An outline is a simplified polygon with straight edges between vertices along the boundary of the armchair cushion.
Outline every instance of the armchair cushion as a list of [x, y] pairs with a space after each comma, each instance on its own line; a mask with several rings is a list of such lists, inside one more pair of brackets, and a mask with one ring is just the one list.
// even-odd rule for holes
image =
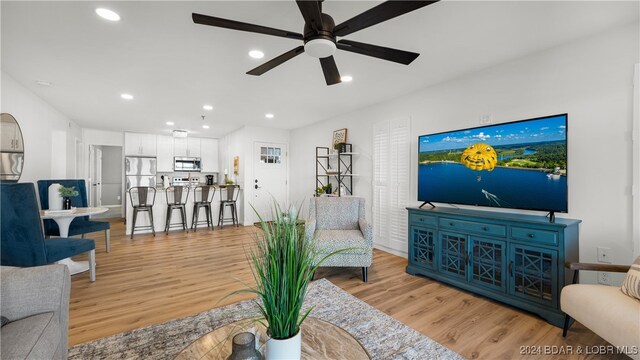
[[326, 254], [339, 250], [347, 248], [354, 248], [343, 253], [359, 254], [363, 254], [371, 252], [371, 249], [365, 240], [365, 238], [360, 230], [317, 230], [315, 233], [314, 242], [315, 246], [321, 253]]
[[[69, 236], [72, 236], [101, 231], [106, 230], [111, 228], [109, 222], [101, 221], [86, 220], [82, 217], [78, 217], [73, 220], [70, 225], [68, 233]], [[53, 223], [50, 226], [47, 236], [59, 236], [60, 234], [59, 229], [57, 224]]]
[[640, 257], [638, 257], [631, 266], [628, 272], [622, 285], [621, 290], [624, 294], [632, 297], [640, 301]]
[[50, 359], [59, 351], [58, 348], [61, 344], [62, 333], [58, 319], [52, 312], [35, 315], [12, 322], [3, 327], [1, 337], [2, 345], [2, 358], [7, 359]]
[[[316, 228], [319, 230], [355, 230], [359, 229], [358, 221], [360, 213], [360, 206], [364, 207], [364, 203], [363, 199], [351, 197], [319, 197], [315, 199], [316, 222], [317, 220]], [[363, 208], [362, 214], [365, 213]]]
[[51, 262], [55, 262], [79, 254], [90, 251], [95, 249], [95, 244], [94, 240], [87, 239], [65, 238], [51, 238], [44, 243], [47, 250], [47, 259]]

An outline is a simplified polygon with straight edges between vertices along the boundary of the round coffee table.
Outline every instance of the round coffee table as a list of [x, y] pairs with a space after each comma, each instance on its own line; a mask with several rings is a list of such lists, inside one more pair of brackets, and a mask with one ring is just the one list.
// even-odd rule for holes
[[[357, 340], [347, 332], [341, 328], [328, 322], [312, 317], [308, 317], [301, 326], [302, 336], [302, 359], [332, 359], [369, 360], [370, 357], [367, 352]], [[241, 320], [216, 329], [206, 334], [188, 346], [176, 356], [176, 360], [199, 359], [220, 359], [224, 360], [230, 355], [233, 335], [254, 327], [260, 335], [259, 341], [262, 345], [266, 336], [266, 329], [259, 323], [248, 320]]]

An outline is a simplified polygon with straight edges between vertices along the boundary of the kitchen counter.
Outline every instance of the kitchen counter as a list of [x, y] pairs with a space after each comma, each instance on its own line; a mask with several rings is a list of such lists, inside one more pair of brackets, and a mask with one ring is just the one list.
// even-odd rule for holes
[[[156, 232], [163, 232], [165, 228], [166, 222], [167, 203], [166, 194], [166, 188], [157, 187], [155, 201], [153, 208], [154, 222], [154, 227]], [[221, 193], [226, 199], [225, 185], [211, 185], [216, 191], [212, 203], [212, 213], [213, 225], [217, 227], [218, 221]], [[191, 228], [191, 221], [193, 213], [193, 202], [194, 204], [193, 192], [191, 191], [185, 206], [186, 210], [187, 228]], [[131, 234], [132, 220], [132, 207], [129, 201], [127, 201], [126, 214], [126, 235]], [[150, 224], [148, 213], [139, 213], [136, 226], [149, 226]], [[174, 209], [171, 223], [175, 223], [180, 221], [180, 212]], [[241, 187], [237, 203], [239, 215], [241, 212], [242, 203], [241, 198], [243, 194]], [[200, 209], [199, 220], [206, 220], [205, 209]], [[151, 230], [136, 230], [135, 234], [150, 233]], [[206, 222], [197, 226], [199, 228], [206, 228]], [[197, 186], [188, 186], [192, 189]], [[177, 228], [171, 230], [180, 230]]]

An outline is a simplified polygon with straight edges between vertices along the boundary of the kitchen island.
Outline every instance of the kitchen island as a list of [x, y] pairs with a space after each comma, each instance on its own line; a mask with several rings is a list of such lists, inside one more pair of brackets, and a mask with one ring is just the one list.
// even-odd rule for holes
[[[156, 190], [155, 202], [153, 208], [154, 226], [156, 233], [164, 232], [166, 223], [167, 205], [166, 189], [158, 187]], [[211, 204], [213, 225], [217, 227], [218, 221], [219, 209], [221, 196], [226, 199], [226, 185], [211, 185], [210, 187], [216, 191]], [[191, 221], [193, 213], [194, 195], [193, 197], [194, 186], [189, 186], [190, 192], [185, 206], [186, 210], [187, 228], [191, 229]], [[126, 234], [131, 235], [133, 209], [127, 191], [126, 224]], [[148, 213], [139, 213], [138, 215], [136, 227], [145, 226], [150, 226], [149, 216]], [[207, 228], [205, 210], [201, 209], [199, 215], [199, 222], [203, 221], [196, 228]], [[180, 223], [180, 211], [174, 210], [171, 223]], [[242, 189], [239, 189], [239, 194], [237, 203], [239, 215], [241, 211], [240, 207], [242, 203], [241, 199], [243, 195]], [[151, 233], [151, 229], [136, 229], [134, 236], [138, 234]], [[183, 231], [175, 228], [170, 231]], [[228, 212], [225, 217], [230, 217]]]

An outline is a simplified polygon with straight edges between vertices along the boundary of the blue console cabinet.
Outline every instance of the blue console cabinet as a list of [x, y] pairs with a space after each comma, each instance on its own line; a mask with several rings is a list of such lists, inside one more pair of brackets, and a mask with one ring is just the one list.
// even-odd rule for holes
[[423, 275], [537, 314], [555, 326], [562, 327], [564, 318], [559, 301], [560, 291], [566, 284], [570, 284], [572, 274], [565, 270], [564, 262], [578, 262], [579, 220], [559, 218], [553, 223], [541, 216], [435, 207], [428, 209], [408, 208], [409, 234], [408, 264], [406, 271], [413, 275]]

